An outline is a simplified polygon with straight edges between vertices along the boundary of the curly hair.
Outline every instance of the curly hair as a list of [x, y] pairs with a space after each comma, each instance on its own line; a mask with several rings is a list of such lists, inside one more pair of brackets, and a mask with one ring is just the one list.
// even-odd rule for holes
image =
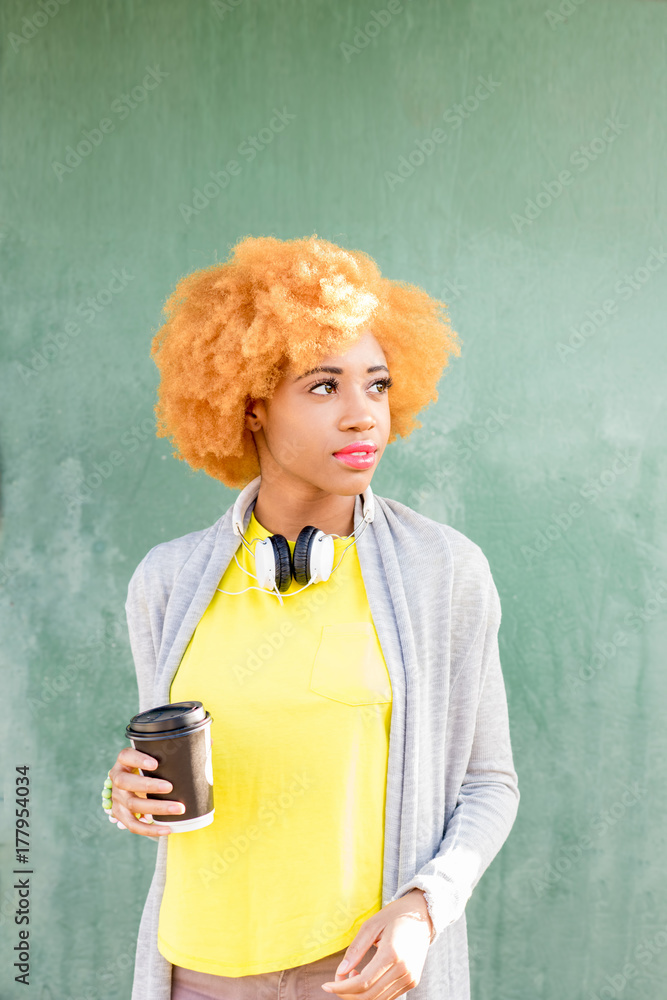
[[391, 425], [389, 443], [423, 425], [414, 415], [439, 396], [435, 388], [451, 355], [461, 354], [457, 336], [450, 327], [445, 304], [415, 285], [383, 278], [374, 260], [365, 252], [348, 250], [314, 236], [284, 241], [273, 237], [245, 237], [232, 248], [226, 262], [192, 272], [180, 279], [162, 309], [166, 320], [152, 340], [151, 354], [161, 375], [155, 411], [158, 437], [168, 437], [176, 447], [173, 455], [231, 487], [241, 489], [261, 472], [252, 432], [244, 426], [248, 401], [269, 398], [287, 369], [308, 370], [330, 354], [344, 353], [369, 327], [383, 349], [394, 381], [390, 398]]

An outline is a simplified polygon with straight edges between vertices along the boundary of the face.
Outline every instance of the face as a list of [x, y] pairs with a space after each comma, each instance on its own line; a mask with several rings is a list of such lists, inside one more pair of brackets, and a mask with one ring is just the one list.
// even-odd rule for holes
[[[352, 496], [362, 492], [369, 484], [386, 446], [390, 431], [389, 372], [385, 355], [372, 333], [366, 332], [345, 354], [327, 356], [310, 372], [289, 370], [279, 383], [271, 399], [254, 401], [247, 408], [245, 424], [253, 433], [258, 452], [262, 476], [275, 481], [285, 477], [307, 483], [329, 493]], [[349, 450], [364, 452], [359, 455], [340, 455], [341, 450], [351, 445], [360, 446]]]

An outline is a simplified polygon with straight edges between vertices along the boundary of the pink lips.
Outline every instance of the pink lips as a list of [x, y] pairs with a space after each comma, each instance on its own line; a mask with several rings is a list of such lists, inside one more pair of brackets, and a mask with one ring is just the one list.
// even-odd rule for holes
[[361, 443], [357, 444], [352, 443], [340, 451], [333, 454], [335, 458], [352, 468], [363, 469], [370, 468], [374, 463], [376, 450], [375, 446]]

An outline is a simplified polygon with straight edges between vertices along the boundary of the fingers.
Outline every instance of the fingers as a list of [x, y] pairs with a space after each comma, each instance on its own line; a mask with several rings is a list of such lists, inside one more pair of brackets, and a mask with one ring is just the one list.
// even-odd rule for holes
[[125, 790], [112, 792], [112, 801], [118, 800], [134, 813], [148, 813], [161, 815], [169, 813], [176, 815], [181, 814], [185, 812], [185, 804], [176, 800], [161, 800], [144, 797], [138, 797]]
[[112, 769], [111, 774], [111, 778], [113, 786], [118, 789], [122, 789], [134, 795], [164, 794], [172, 791], [173, 787], [172, 783], [166, 780], [140, 775], [134, 773], [126, 770], [120, 769], [116, 772]]
[[129, 768], [153, 769], [158, 766], [158, 761], [153, 757], [143, 752], [131, 747], [124, 747], [119, 753], [117, 757], [117, 763]]
[[[173, 788], [172, 783], [164, 779], [143, 775], [136, 773], [140, 766], [144, 768], [146, 758], [137, 751], [126, 748], [119, 753], [116, 763], [109, 772], [114, 787], [123, 789], [136, 795], [144, 795], [170, 792]], [[132, 766], [133, 759], [136, 763]], [[135, 770], [131, 770], [134, 765]]]
[[172, 787], [171, 783], [166, 782], [162, 779], [138, 774], [139, 770], [152, 770], [158, 766], [155, 758], [148, 757], [144, 754], [131, 748], [125, 748], [119, 752], [116, 761], [111, 769], [111, 777], [114, 784], [119, 784], [118, 778], [123, 775], [123, 780], [119, 787], [126, 787], [125, 777], [129, 775], [131, 779], [128, 787], [141, 791], [154, 790], [169, 791]]
[[114, 802], [112, 809], [112, 815], [118, 819], [118, 827], [123, 827], [137, 834], [150, 837], [156, 837], [165, 836], [172, 832], [171, 828], [165, 824], [152, 823], [137, 819], [129, 809], [119, 802]]
[[[139, 769], [157, 765], [157, 761], [132, 748], [125, 748], [119, 752], [116, 762], [109, 773], [112, 781], [112, 807], [111, 816], [116, 818], [120, 827], [145, 836], [160, 836], [173, 831], [165, 823], [151, 823], [153, 814], [162, 815], [173, 812], [176, 816], [185, 812], [184, 804], [175, 800], [148, 799], [148, 794], [167, 793], [173, 789], [173, 785], [168, 781], [136, 773]], [[137, 813], [150, 819], [137, 818]]]
[[352, 998], [361, 993], [368, 996], [369, 1000], [394, 1000], [416, 985], [413, 976], [408, 972], [399, 975], [400, 969], [391, 969], [379, 978], [370, 974], [365, 976], [365, 970], [353, 977], [340, 980], [331, 981], [321, 986], [322, 990], [341, 997], [348, 997]]

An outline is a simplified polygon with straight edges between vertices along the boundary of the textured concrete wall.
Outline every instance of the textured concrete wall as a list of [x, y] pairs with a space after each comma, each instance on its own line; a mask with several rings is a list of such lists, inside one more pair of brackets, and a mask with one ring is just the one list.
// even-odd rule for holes
[[503, 603], [501, 646], [522, 802], [515, 829], [467, 905], [475, 1000], [613, 997], [658, 999], [667, 969], [665, 838], [665, 643], [667, 632], [665, 405], [667, 283], [665, 173], [665, 3], [590, 0], [366, 3], [312, 0], [158, 3], [9, 2], [2, 6], [2, 324], [1, 551], [4, 801], [1, 866], [3, 999], [26, 996], [11, 967], [18, 937], [13, 886], [16, 766], [30, 767], [31, 983], [38, 998], [128, 998], [136, 930], [153, 867], [155, 845], [113, 830], [100, 811], [99, 790], [136, 706], [136, 686], [123, 615], [126, 584], [139, 559], [156, 543], [211, 524], [237, 495], [172, 458], [169, 443], [154, 436], [155, 369], [148, 353], [165, 298], [183, 274], [222, 259], [242, 235], [319, 236], [372, 253], [387, 276], [415, 282], [446, 301], [463, 345], [419, 431], [389, 447], [372, 487], [468, 534], [488, 555]]

